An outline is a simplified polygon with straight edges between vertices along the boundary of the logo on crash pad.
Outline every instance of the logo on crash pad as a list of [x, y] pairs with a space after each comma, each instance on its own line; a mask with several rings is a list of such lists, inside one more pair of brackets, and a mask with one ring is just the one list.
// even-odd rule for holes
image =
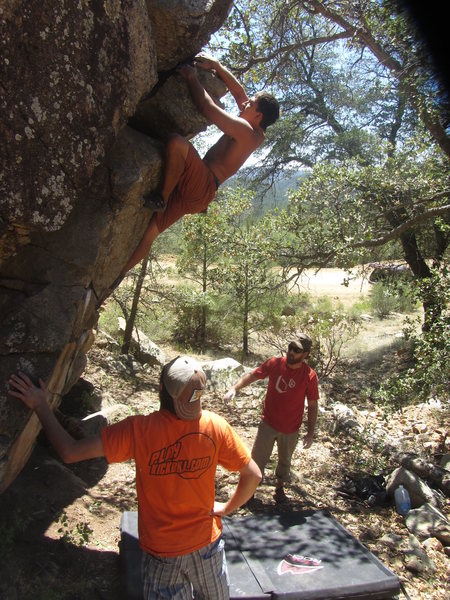
[[277, 570], [278, 575], [283, 575], [287, 574], [300, 575], [313, 572], [323, 568], [320, 560], [310, 557], [294, 554], [287, 554], [279, 564]]

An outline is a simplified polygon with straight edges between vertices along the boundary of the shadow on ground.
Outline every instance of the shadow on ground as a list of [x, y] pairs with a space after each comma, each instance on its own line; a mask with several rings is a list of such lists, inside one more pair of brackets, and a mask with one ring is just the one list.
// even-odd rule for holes
[[[0, 597], [4, 600], [15, 600], [21, 598], [33, 598], [37, 600], [86, 600], [103, 598], [113, 600], [120, 599], [118, 553], [113, 551], [95, 550], [86, 547], [84, 538], [90, 534], [86, 523], [81, 522], [75, 527], [65, 522], [65, 509], [77, 499], [89, 494], [89, 488], [97, 483], [106, 472], [107, 464], [103, 458], [85, 462], [83, 466], [77, 465], [77, 472], [60, 463], [46, 444], [39, 441], [28, 463], [16, 480], [0, 497], [0, 512], [2, 516], [0, 523]], [[56, 520], [61, 530], [59, 539], [52, 539], [46, 532]], [[103, 510], [107, 513], [106, 505]]]

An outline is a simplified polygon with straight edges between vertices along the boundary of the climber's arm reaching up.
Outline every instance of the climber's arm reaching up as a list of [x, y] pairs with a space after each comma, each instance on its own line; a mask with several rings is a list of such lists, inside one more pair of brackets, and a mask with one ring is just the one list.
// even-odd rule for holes
[[219, 78], [224, 82], [228, 89], [235, 99], [239, 109], [241, 112], [243, 109], [245, 104], [249, 99], [245, 90], [241, 83], [237, 80], [235, 76], [215, 58], [200, 53], [195, 59], [194, 64], [196, 67], [204, 70], [214, 70]]

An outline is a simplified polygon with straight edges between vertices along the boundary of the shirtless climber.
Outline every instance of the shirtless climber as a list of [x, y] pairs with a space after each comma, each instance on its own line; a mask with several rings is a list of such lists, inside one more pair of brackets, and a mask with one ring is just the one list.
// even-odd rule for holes
[[[146, 256], [157, 236], [186, 214], [193, 214], [205, 211], [213, 198], [219, 185], [235, 173], [247, 159], [264, 141], [266, 128], [279, 118], [279, 106], [277, 100], [266, 92], [260, 92], [250, 99], [242, 86], [232, 74], [214, 58], [198, 55], [192, 65], [182, 65], [177, 71], [186, 81], [193, 100], [197, 108], [209, 122], [213, 123], [224, 133], [215, 145], [211, 147], [202, 160], [192, 145], [182, 136], [175, 134], [170, 137], [165, 152], [164, 178], [160, 192], [151, 194], [147, 199], [145, 205], [153, 210], [154, 214], [140, 242], [114, 284], [118, 285], [128, 271]], [[232, 116], [217, 105], [199, 82], [196, 69], [215, 70], [235, 99], [240, 111], [239, 116]]]

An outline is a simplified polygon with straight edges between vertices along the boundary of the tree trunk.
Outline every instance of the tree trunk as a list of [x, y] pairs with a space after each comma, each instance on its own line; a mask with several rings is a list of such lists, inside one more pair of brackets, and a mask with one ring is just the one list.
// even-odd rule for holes
[[148, 254], [143, 260], [134, 292], [131, 310], [127, 321], [121, 350], [123, 354], [128, 354], [129, 352], [136, 316], [142, 288], [146, 273], [149, 259]]
[[[429, 330], [433, 323], [439, 319], [443, 308], [431, 285], [427, 285], [427, 281], [431, 281], [431, 271], [422, 254], [418, 245], [417, 238], [414, 231], [406, 231], [400, 235], [400, 240], [403, 250], [404, 257], [412, 272], [415, 278], [423, 283], [424, 287], [422, 295], [422, 302], [424, 313], [423, 331]], [[395, 227], [404, 220], [405, 216], [397, 211], [393, 211], [387, 215], [387, 219], [391, 226]]]
[[[203, 353], [206, 346], [206, 330], [207, 310], [206, 305], [207, 304], [203, 303], [202, 310], [201, 322], [200, 327], [200, 339], [201, 349]], [[205, 299], [207, 287], [207, 246], [205, 243], [203, 246], [203, 254], [202, 277], [202, 290]]]
[[417, 240], [414, 233], [407, 233], [400, 236], [400, 238], [404, 252], [405, 258], [415, 277], [423, 283], [422, 299], [422, 303], [424, 311], [424, 316], [423, 331], [428, 331], [433, 324], [440, 318], [443, 308], [431, 284], [431, 272], [418, 247]]

